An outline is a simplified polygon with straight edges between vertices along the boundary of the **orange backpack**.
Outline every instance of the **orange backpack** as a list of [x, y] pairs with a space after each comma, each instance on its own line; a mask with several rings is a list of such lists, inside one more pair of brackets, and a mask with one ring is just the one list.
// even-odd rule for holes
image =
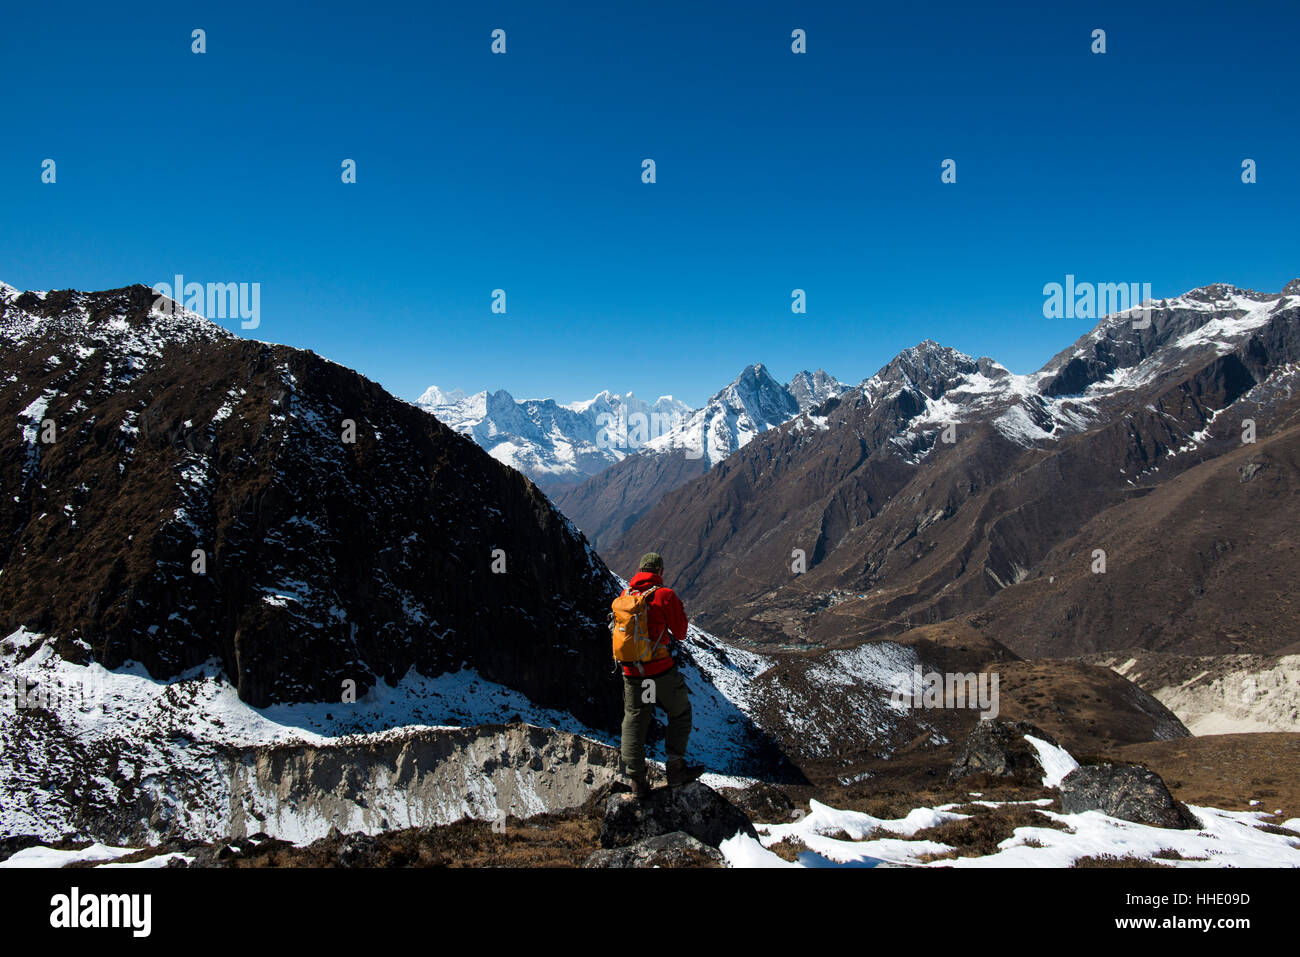
[[635, 665], [640, 671], [642, 664], [663, 656], [668, 653], [666, 647], [650, 636], [648, 611], [650, 595], [660, 586], [652, 586], [643, 592], [633, 592], [626, 590], [612, 602], [611, 624], [613, 656], [618, 665]]

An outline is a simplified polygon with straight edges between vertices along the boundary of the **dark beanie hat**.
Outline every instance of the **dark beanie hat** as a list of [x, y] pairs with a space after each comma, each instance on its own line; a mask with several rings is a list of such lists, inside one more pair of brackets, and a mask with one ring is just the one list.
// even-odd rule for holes
[[662, 557], [658, 553], [650, 552], [643, 555], [639, 562], [639, 570], [647, 572], [658, 573], [663, 572], [664, 564]]

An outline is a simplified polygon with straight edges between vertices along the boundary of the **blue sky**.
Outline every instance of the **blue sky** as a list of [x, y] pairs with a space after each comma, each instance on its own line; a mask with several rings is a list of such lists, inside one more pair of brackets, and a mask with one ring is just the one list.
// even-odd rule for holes
[[[259, 338], [311, 349], [361, 371], [407, 399], [431, 385], [576, 400], [606, 388], [701, 402], [748, 362], [763, 361], [781, 378], [818, 365], [850, 382], [870, 375], [899, 350], [927, 337], [1028, 372], [1094, 323], [1042, 317], [1045, 282], [1149, 282], [1158, 297], [1217, 280], [1273, 291], [1300, 273], [1300, 80], [1297, 3], [1181, 3], [1042, 2], [1001, 4], [607, 3], [312, 4], [26, 4], [9, 8], [0, 53], [6, 112], [0, 161], [0, 279], [22, 288], [103, 288], [171, 280], [262, 283]], [[790, 313], [791, 289], [807, 290], [808, 314]], [[507, 30], [507, 54], [491, 55], [491, 30]], [[792, 29], [807, 30], [808, 54], [790, 52]], [[207, 54], [190, 53], [193, 28], [207, 30]], [[957, 160], [957, 184], [939, 182], [943, 159]], [[357, 184], [340, 182], [342, 159], [357, 160]], [[1107, 53], [1090, 53], [1092, 29], [1106, 29]], [[1258, 183], [1241, 183], [1242, 159], [1258, 162]], [[507, 314], [491, 314], [492, 289], [506, 290]], [[56, 159], [57, 183], [40, 182], [42, 159]], [[641, 161], [656, 160], [657, 183], [641, 183]]]

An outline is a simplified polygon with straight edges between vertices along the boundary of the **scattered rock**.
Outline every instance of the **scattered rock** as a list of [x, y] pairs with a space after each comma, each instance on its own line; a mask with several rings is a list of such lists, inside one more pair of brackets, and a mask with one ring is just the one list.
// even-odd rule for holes
[[649, 838], [681, 831], [714, 848], [738, 832], [757, 838], [757, 834], [746, 815], [710, 787], [696, 781], [676, 788], [658, 788], [643, 800], [629, 794], [613, 794], [607, 803], [600, 833], [600, 843], [603, 848], [626, 847]]
[[1141, 766], [1104, 764], [1082, 766], [1065, 777], [1060, 784], [1062, 808], [1065, 813], [1078, 813], [1095, 810], [1115, 818], [1158, 827], [1185, 829], [1199, 828], [1199, 821], [1182, 805], [1175, 801], [1159, 775]]
[[1030, 735], [1055, 746], [1059, 746], [1054, 738], [1031, 723], [1021, 721], [1011, 722], [981, 719], [976, 725], [947, 775], [950, 783], [972, 774], [983, 773], [1001, 777], [1010, 777], [1037, 784], [1042, 782], [1043, 771], [1036, 750], [1025, 739], [1025, 735]]
[[596, 814], [603, 813], [602, 809], [606, 806], [609, 798], [615, 794], [633, 794], [633, 787], [626, 779], [616, 777], [592, 788], [590, 797], [583, 807], [590, 813]]
[[265, 857], [278, 848], [292, 848], [292, 844], [282, 840], [271, 838], [261, 832], [250, 837], [220, 839], [210, 844], [194, 841], [169, 841], [154, 848], [155, 855], [176, 852], [184, 853], [190, 860], [173, 859], [165, 866], [172, 867], [193, 867], [202, 868], [236, 866], [255, 857]]
[[582, 866], [588, 868], [708, 867], [715, 866], [725, 866], [725, 860], [718, 850], [705, 844], [683, 831], [675, 831], [643, 840], [629, 846], [598, 850], [591, 855]]
[[357, 866], [367, 859], [373, 857], [377, 850], [379, 842], [373, 837], [362, 833], [353, 833], [345, 836], [341, 842], [336, 853], [337, 864], [341, 867], [348, 867]]
[[789, 819], [796, 805], [780, 788], [768, 783], [760, 782], [741, 789], [726, 789], [722, 792], [726, 799], [742, 810], [753, 820], [768, 822], [784, 821]]

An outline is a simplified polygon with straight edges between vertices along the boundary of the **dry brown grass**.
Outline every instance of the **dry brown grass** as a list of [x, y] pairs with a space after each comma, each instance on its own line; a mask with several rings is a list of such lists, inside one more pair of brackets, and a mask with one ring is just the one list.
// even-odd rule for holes
[[[1273, 732], [1214, 735], [1129, 745], [1118, 750], [1118, 757], [1140, 764], [1161, 775], [1175, 798], [1183, 803], [1238, 811], [1281, 811], [1277, 821], [1300, 817], [1300, 733]], [[1248, 802], [1253, 799], [1264, 803], [1253, 806]]]
[[[548, 815], [523, 821], [508, 819], [503, 830], [494, 830], [490, 822], [467, 820], [444, 826], [393, 831], [375, 836], [373, 845], [357, 853], [349, 866], [394, 868], [423, 867], [579, 867], [599, 845], [599, 819], [576, 813], [568, 815]], [[221, 861], [227, 866], [241, 868], [292, 867], [337, 867], [345, 836], [329, 836], [302, 848], [272, 840]]]
[[1016, 829], [1022, 827], [1034, 827], [1067, 830], [1066, 826], [1053, 820], [1032, 807], [1021, 805], [997, 808], [988, 808], [981, 805], [971, 805], [954, 810], [970, 816], [963, 819], [950, 821], [916, 832], [911, 839], [919, 841], [931, 841], [948, 845], [954, 850], [930, 856], [926, 859], [984, 856], [998, 852], [1000, 843], [1014, 836]]
[[1164, 866], [1148, 860], [1130, 856], [1101, 855], [1078, 858], [1072, 866], [1078, 868], [1160, 868]]
[[767, 848], [785, 861], [794, 862], [798, 860], [799, 855], [810, 850], [803, 842], [793, 838], [786, 838], [781, 841]]

